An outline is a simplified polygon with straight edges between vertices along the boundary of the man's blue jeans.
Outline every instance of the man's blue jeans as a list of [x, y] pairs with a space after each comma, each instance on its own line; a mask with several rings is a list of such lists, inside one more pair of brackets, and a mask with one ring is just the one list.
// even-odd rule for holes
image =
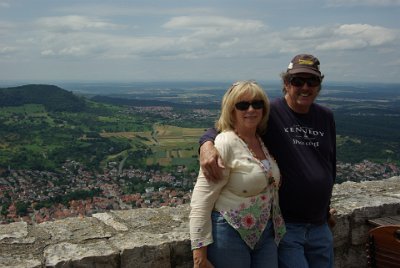
[[280, 268], [329, 268], [333, 267], [333, 239], [331, 231], [326, 223], [321, 225], [289, 223], [286, 223], [286, 229], [287, 231], [280, 243], [278, 251], [279, 265]]
[[212, 231], [214, 243], [208, 246], [207, 252], [209, 261], [217, 268], [266, 268], [278, 268], [278, 257], [277, 246], [274, 240], [274, 231], [271, 219], [268, 223], [260, 239], [253, 250], [242, 240], [238, 232], [226, 222], [219, 212], [212, 212]]

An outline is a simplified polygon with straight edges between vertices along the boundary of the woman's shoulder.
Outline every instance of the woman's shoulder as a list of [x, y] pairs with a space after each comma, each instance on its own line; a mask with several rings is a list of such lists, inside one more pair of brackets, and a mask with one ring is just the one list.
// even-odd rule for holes
[[235, 137], [236, 137], [236, 136], [235, 132], [231, 130], [226, 130], [228, 131], [223, 131], [218, 134], [216, 138], [216, 139], [220, 138], [218, 139], [231, 139]]
[[215, 144], [231, 144], [236, 142], [237, 140], [237, 136], [234, 131], [230, 130], [226, 131], [224, 131], [218, 134], [215, 140]]
[[237, 154], [233, 153], [238, 150], [236, 148], [240, 148], [238, 144], [238, 138], [234, 132], [235, 131], [224, 131], [220, 133], [219, 133], [216, 138], [214, 144], [220, 155], [224, 161], [227, 167], [228, 166], [233, 156]]

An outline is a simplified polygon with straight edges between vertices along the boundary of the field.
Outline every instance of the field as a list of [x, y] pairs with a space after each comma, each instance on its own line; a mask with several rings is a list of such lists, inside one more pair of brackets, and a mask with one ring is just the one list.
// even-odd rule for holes
[[[158, 165], [166, 167], [169, 166], [177, 166], [181, 165], [190, 166], [196, 165], [198, 153], [198, 139], [204, 132], [204, 128], [184, 128], [175, 126], [158, 124], [153, 124], [153, 131], [135, 132], [104, 132], [100, 134], [103, 137], [109, 138], [111, 137], [129, 139], [127, 140], [139, 139], [150, 148], [152, 153], [146, 157], [146, 165], [152, 166], [154, 165]], [[126, 152], [121, 152], [121, 154], [126, 156]]]

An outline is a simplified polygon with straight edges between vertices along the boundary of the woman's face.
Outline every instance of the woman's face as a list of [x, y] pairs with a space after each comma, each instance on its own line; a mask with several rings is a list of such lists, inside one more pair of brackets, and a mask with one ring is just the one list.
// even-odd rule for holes
[[249, 94], [245, 94], [239, 98], [239, 99], [236, 103], [234, 111], [235, 125], [235, 129], [240, 130], [255, 131], [262, 119], [263, 113], [263, 109], [265, 109], [264, 102], [259, 99], [253, 99]]

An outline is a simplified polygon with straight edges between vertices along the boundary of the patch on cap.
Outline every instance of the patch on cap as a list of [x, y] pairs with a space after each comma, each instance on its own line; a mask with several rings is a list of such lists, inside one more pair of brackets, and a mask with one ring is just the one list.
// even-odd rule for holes
[[318, 59], [312, 55], [308, 54], [300, 54], [295, 56], [289, 64], [287, 69], [287, 73], [291, 74], [304, 73], [308, 73], [321, 77], [320, 67], [320, 63]]
[[309, 65], [313, 65], [314, 63], [314, 61], [305, 59], [299, 59], [298, 64]]

